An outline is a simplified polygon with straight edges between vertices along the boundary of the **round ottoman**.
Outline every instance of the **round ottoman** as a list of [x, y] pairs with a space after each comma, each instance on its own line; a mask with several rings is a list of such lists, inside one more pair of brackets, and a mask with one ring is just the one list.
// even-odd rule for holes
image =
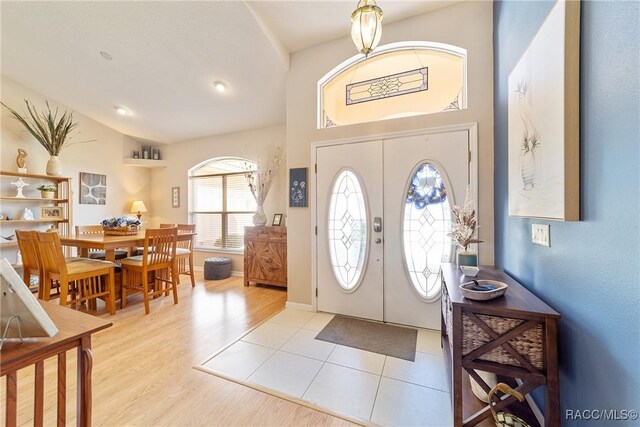
[[231, 259], [226, 257], [211, 257], [204, 260], [204, 276], [205, 280], [217, 280], [224, 279], [230, 277], [231, 273]]

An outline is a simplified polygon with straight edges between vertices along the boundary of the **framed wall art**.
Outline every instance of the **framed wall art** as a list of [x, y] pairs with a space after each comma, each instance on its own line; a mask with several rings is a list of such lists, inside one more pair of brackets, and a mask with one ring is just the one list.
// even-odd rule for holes
[[289, 187], [289, 207], [307, 207], [307, 186], [308, 168], [290, 168]]
[[508, 80], [508, 183], [509, 215], [516, 217], [530, 217], [568, 221], [579, 221], [579, 64], [580, 2], [558, 0], [511, 73]]
[[171, 191], [172, 199], [172, 207], [175, 208], [180, 207], [180, 187], [172, 187]]
[[82, 172], [80, 172], [80, 199], [78, 203], [83, 204], [106, 205], [106, 175]]

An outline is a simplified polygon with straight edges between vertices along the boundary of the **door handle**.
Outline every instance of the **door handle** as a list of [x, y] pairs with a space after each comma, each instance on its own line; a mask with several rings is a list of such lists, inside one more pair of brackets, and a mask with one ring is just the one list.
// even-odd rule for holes
[[374, 217], [373, 227], [373, 231], [378, 233], [382, 231], [382, 218], [380, 217]]

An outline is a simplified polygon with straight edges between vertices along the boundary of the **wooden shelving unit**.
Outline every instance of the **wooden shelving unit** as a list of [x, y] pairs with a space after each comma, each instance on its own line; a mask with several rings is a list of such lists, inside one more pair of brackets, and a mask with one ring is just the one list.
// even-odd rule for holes
[[[35, 216], [33, 220], [12, 219], [8, 220], [4, 219], [0, 220], [0, 235], [7, 236], [14, 234], [16, 229], [43, 229], [43, 225], [51, 224], [62, 233], [68, 233], [72, 227], [72, 201], [71, 178], [67, 177], [38, 174], [22, 173], [11, 171], [0, 171], [0, 198], [2, 205], [0, 213], [5, 217], [10, 216], [14, 218], [20, 218], [20, 212], [29, 207]], [[40, 208], [45, 206], [64, 206], [64, 218], [58, 219], [39, 218]], [[57, 186], [56, 197], [50, 199], [37, 197], [32, 193], [40, 193], [36, 189], [37, 185], [51, 183]], [[16, 188], [10, 184], [17, 178], [21, 178], [30, 185], [24, 188], [25, 198], [15, 198]], [[17, 250], [17, 240], [7, 241], [3, 239], [0, 242], [0, 250]]]

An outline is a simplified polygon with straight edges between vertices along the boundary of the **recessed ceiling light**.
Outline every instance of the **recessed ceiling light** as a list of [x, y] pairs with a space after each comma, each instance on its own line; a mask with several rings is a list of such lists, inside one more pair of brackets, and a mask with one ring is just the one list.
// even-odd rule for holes
[[130, 114], [129, 110], [123, 107], [115, 107], [117, 113], [124, 116]]
[[228, 91], [229, 89], [229, 85], [225, 82], [218, 80], [213, 83], [214, 88], [219, 92], [223, 93]]
[[113, 59], [111, 55], [108, 52], [102, 51], [101, 50], [100, 54], [105, 60], [109, 60], [109, 61]]

